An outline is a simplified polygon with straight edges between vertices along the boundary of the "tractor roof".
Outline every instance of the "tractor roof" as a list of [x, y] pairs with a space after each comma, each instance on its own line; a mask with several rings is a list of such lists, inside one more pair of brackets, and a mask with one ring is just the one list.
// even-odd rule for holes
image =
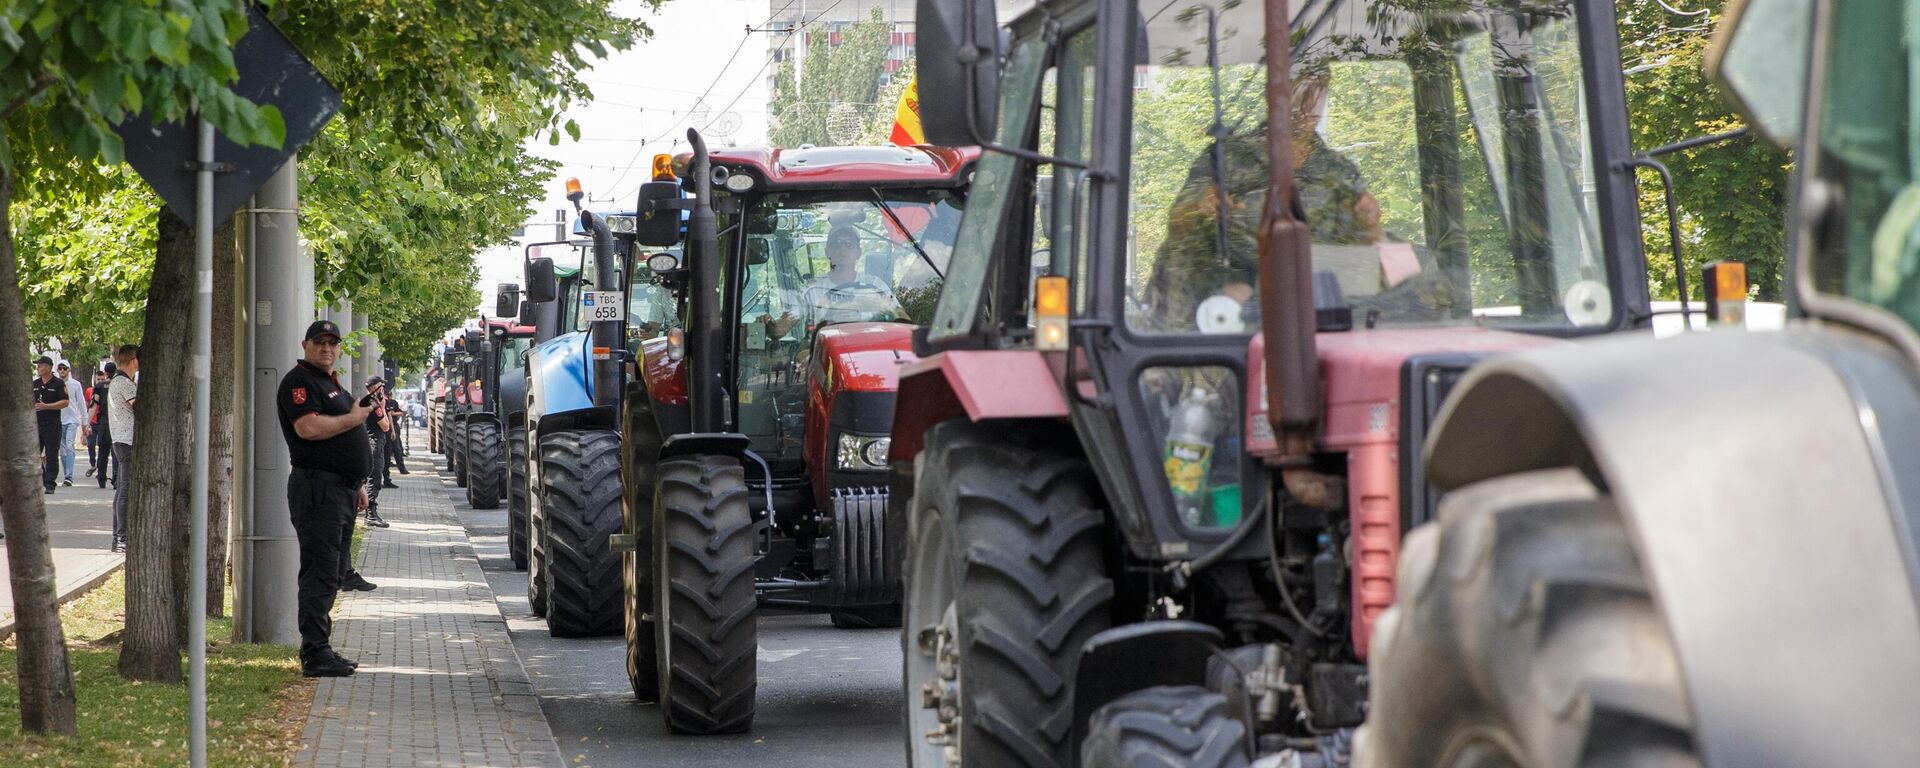
[[[759, 189], [817, 189], [839, 187], [955, 187], [963, 185], [980, 150], [972, 147], [956, 148], [925, 146], [846, 146], [818, 147], [804, 144], [798, 148], [733, 148], [711, 151], [710, 160], [716, 166], [726, 166], [731, 173], [748, 173], [757, 177]], [[683, 175], [692, 158], [688, 152], [674, 157], [675, 170]]]

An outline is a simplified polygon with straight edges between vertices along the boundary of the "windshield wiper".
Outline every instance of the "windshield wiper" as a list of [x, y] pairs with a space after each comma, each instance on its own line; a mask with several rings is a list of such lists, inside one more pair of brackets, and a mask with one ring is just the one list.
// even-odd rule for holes
[[918, 255], [935, 273], [937, 278], [944, 280], [944, 274], [924, 250], [913, 235], [905, 226], [898, 216], [891, 209], [877, 189], [870, 189], [877, 205], [907, 240]]

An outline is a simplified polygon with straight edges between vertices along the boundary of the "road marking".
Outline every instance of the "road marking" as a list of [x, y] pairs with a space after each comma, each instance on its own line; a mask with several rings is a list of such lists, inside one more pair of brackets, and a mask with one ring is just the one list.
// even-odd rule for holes
[[762, 646], [757, 646], [757, 661], [761, 663], [776, 663], [801, 654], [807, 653], [809, 649], [772, 650]]

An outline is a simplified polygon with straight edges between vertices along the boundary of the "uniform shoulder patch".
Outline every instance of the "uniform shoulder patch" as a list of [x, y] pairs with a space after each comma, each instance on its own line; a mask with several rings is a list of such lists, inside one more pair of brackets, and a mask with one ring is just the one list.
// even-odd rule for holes
[[304, 404], [307, 400], [307, 390], [303, 387], [293, 387], [290, 392], [293, 403], [297, 405]]

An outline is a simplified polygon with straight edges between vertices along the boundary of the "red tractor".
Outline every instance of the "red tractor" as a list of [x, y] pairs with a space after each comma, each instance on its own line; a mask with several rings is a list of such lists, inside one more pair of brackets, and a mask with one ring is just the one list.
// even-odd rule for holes
[[1644, 326], [1651, 320], [1636, 198], [1630, 142], [1611, 0], [1502, 3], [1357, 0], [1295, 3], [1048, 0], [998, 28], [992, 0], [921, 1], [917, 19], [922, 118], [931, 141], [982, 145], [975, 183], [930, 327], [902, 375], [890, 454], [894, 470], [887, 541], [903, 541], [905, 742], [912, 767], [1207, 765], [1345, 765], [1355, 729], [1368, 718], [1369, 641], [1395, 595], [1401, 535], [1433, 516], [1438, 497], [1419, 458], [1424, 437], [1448, 392], [1468, 369], [1493, 355]]
[[656, 180], [644, 185], [633, 230], [639, 245], [682, 252], [633, 253], [629, 266], [628, 340], [635, 353], [622, 408], [628, 668], [637, 698], [658, 703], [671, 731], [697, 734], [739, 732], [750, 728], [755, 704], [756, 607], [829, 613], [836, 627], [886, 626], [898, 623], [898, 576], [884, 532], [889, 449], [898, 371], [913, 360], [912, 335], [930, 317], [965, 203], [975, 152], [925, 147], [814, 147], [707, 151], [697, 133], [689, 132], [694, 153], [656, 161]]

